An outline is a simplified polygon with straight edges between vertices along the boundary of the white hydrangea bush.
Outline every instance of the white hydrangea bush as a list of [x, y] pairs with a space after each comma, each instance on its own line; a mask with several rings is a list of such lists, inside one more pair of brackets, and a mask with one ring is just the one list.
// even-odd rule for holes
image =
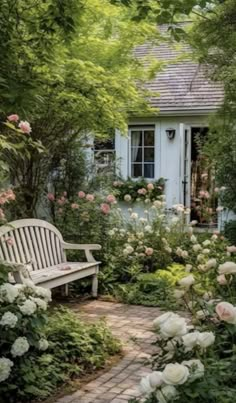
[[0, 393], [2, 388], [6, 388], [12, 375], [17, 372], [17, 366], [19, 366], [22, 359], [34, 349], [38, 350], [39, 354], [47, 350], [49, 346], [49, 344], [44, 333], [44, 327], [47, 322], [47, 312], [48, 304], [51, 300], [51, 294], [50, 290], [35, 286], [31, 280], [26, 280], [25, 284], [12, 284], [7, 281], [10, 268], [2, 263], [1, 264], [2, 281], [0, 283], [0, 374]]

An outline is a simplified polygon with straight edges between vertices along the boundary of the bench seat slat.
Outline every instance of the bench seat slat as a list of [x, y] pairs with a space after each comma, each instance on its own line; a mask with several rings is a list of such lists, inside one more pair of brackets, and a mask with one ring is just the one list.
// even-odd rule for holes
[[[73, 263], [68, 262], [67, 263], [63, 263], [58, 265], [52, 266], [48, 268], [36, 270], [36, 271], [30, 273], [32, 279], [35, 284], [37, 283], [44, 282], [60, 277], [66, 276], [69, 274], [78, 272], [88, 268], [96, 267], [99, 263], [97, 261], [95, 265], [92, 261], [92, 263], [82, 262], [71, 262]], [[70, 266], [70, 269], [64, 270], [62, 269], [65, 268]]]

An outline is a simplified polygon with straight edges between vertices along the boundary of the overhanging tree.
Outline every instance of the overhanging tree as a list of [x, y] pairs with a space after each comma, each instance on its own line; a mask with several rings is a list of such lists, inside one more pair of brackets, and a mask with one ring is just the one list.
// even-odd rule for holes
[[43, 156], [33, 153], [30, 159], [23, 162], [18, 160], [16, 156], [11, 156], [11, 175], [15, 185], [19, 187], [19, 196], [25, 209], [21, 209], [23, 216], [32, 216], [35, 212], [35, 207], [47, 180], [48, 171], [53, 159], [58, 156], [59, 151], [72, 146], [73, 142], [90, 132], [104, 135], [108, 130], [117, 127], [124, 131], [129, 111], [149, 112], [145, 99], [145, 93], [139, 85], [150, 75], [147, 71], [133, 56], [133, 48], [138, 44], [157, 39], [158, 35], [155, 26], [143, 21], [138, 24], [132, 19], [132, 12], [122, 5], [118, 6], [111, 5], [108, 0], [70, 0], [66, 2], [49, 0], [42, 1], [34, 0], [3, 0], [0, 4], [0, 33], [1, 37], [0, 50], [1, 54], [0, 67], [0, 112], [3, 120], [7, 114], [16, 112], [30, 121], [32, 128], [32, 136], [34, 140], [40, 140], [47, 151]]

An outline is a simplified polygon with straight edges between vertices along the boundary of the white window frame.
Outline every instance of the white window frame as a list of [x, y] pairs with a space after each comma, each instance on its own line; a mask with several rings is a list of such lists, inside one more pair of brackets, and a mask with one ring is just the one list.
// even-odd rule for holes
[[[134, 124], [133, 127], [129, 127], [129, 153], [128, 166], [129, 178], [130, 176], [133, 180], [137, 180], [142, 177], [143, 177], [148, 180], [153, 181], [156, 179], [157, 165], [157, 151], [156, 130], [156, 126], [155, 124], [151, 124], [146, 126], [141, 124]], [[132, 159], [132, 141], [131, 139], [133, 130], [134, 131], [142, 131], [143, 141], [142, 150], [142, 162], [139, 163], [142, 165], [142, 171], [144, 175], [144, 164], [145, 166], [144, 157], [144, 149], [147, 148], [153, 148], [154, 150], [154, 160], [152, 164], [152, 162], [148, 162], [145, 164], [149, 164], [154, 166], [154, 174], [153, 178], [146, 177], [143, 175], [139, 176], [141, 177], [136, 177], [132, 176], [132, 164], [133, 166]], [[145, 147], [144, 144], [144, 131], [148, 131], [149, 130], [154, 132], [154, 142], [153, 147]]]

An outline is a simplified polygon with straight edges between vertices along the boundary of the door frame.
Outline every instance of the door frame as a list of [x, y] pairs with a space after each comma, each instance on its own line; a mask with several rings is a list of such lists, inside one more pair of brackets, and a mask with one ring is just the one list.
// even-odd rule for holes
[[[208, 128], [209, 126], [205, 123], [193, 123], [195, 124], [190, 123], [186, 124], [184, 123], [180, 123], [180, 202], [186, 207], [191, 209], [191, 165], [192, 157], [191, 153], [192, 143], [192, 128]], [[186, 155], [186, 139], [187, 141], [187, 145], [188, 149]], [[187, 198], [185, 195], [185, 190], [186, 188]], [[184, 186], [187, 185], [187, 188]], [[187, 162], [187, 166], [185, 165]]]

